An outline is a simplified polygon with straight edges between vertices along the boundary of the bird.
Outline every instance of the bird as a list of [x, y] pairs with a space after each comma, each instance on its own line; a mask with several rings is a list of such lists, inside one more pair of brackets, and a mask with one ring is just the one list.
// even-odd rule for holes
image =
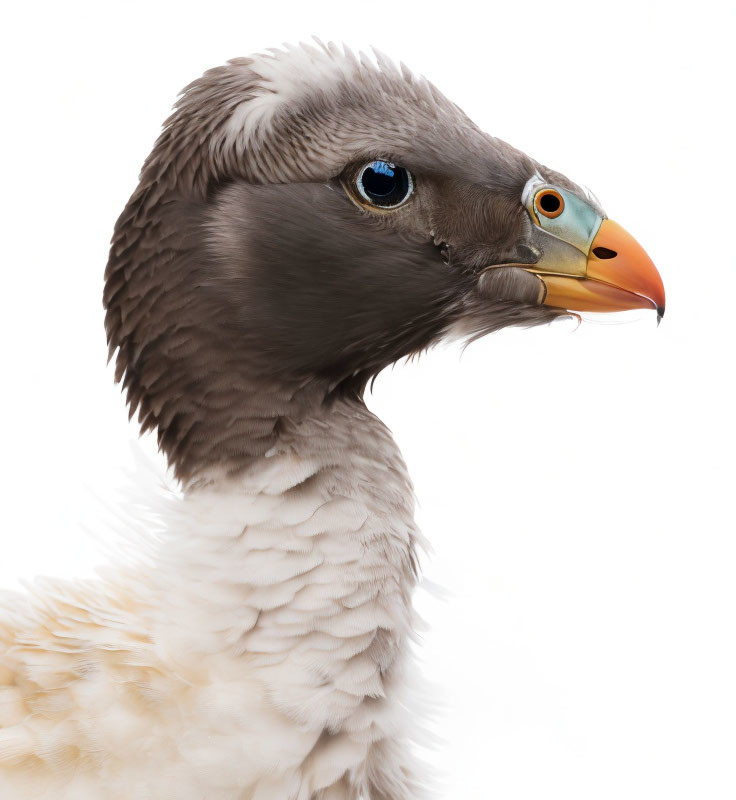
[[116, 378], [142, 431], [153, 431], [178, 486], [151, 512], [140, 510], [141, 555], [88, 581], [39, 580], [27, 593], [4, 597], [0, 629], [0, 798], [71, 800], [416, 800], [432, 789], [427, 769], [414, 755], [421, 720], [409, 701], [416, 680], [412, 652], [417, 622], [412, 603], [423, 539], [414, 519], [414, 493], [404, 462], [389, 430], [366, 406], [365, 391], [382, 369], [451, 337], [469, 341], [509, 326], [530, 327], [582, 312], [651, 309], [661, 320], [666, 302], [661, 276], [640, 244], [606, 214], [593, 193], [481, 129], [427, 80], [376, 51], [372, 56], [318, 40], [226, 62], [185, 87], [141, 170], [138, 184], [114, 227], [104, 285], [105, 330]]

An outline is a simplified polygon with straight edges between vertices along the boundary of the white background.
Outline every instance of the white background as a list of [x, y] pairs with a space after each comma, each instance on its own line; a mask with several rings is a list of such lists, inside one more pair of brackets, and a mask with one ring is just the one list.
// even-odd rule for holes
[[[85, 527], [104, 540], [103, 502], [116, 497], [136, 434], [106, 361], [101, 302], [102, 277], [112, 225], [136, 183], [136, 176], [179, 89], [207, 68], [232, 57], [317, 35], [361, 48], [373, 44], [427, 76], [484, 128], [593, 189], [608, 211], [644, 244], [665, 278], [668, 313], [658, 330], [651, 312], [560, 323], [532, 331], [507, 331], [469, 347], [449, 346], [381, 375], [368, 404], [392, 427], [415, 481], [421, 526], [436, 550], [424, 569], [450, 593], [444, 602], [418, 595], [418, 605], [432, 627], [424, 636], [422, 661], [446, 710], [432, 726], [444, 739], [431, 757], [445, 777], [441, 796], [455, 799], [736, 798], [736, 553], [733, 501], [734, 466], [733, 313], [736, 284], [734, 220], [732, 15], [727, 4], [662, 2], [377, 2], [180, 2], [19, 3], [3, 14], [2, 175], [1, 401], [3, 481], [1, 585], [39, 573], [88, 576], [101, 555]], [[145, 438], [140, 447], [155, 458], [154, 443]]]

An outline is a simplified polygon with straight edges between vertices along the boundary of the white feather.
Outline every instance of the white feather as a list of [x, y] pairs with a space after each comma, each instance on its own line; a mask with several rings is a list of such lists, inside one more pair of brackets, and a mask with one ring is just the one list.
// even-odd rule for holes
[[[83, 800], [90, 798], [143, 798], [277, 800], [348, 799], [366, 791], [371, 770], [385, 773], [384, 781], [405, 787], [408, 739], [403, 726], [414, 548], [417, 536], [412, 518], [412, 494], [401, 459], [387, 431], [370, 413], [359, 419], [337, 412], [332, 415], [331, 448], [324, 449], [324, 425], [305, 426], [304, 438], [323, 442], [301, 457], [293, 449], [272, 451], [256, 468], [236, 479], [210, 473], [184, 492], [163, 489], [139, 516], [149, 524], [146, 559], [111, 571], [99, 583], [38, 582], [0, 626], [0, 790], [0, 798]], [[385, 758], [388, 744], [396, 751], [393, 760]]]

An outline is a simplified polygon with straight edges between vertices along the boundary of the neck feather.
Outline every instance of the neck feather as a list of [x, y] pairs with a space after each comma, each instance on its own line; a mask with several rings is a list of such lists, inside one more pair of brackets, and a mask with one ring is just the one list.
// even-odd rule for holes
[[411, 624], [410, 594], [416, 581], [418, 533], [413, 520], [413, 493], [401, 455], [387, 428], [358, 401], [341, 400], [297, 421], [284, 421], [276, 444], [236, 475], [217, 469], [203, 472], [189, 482], [163, 540], [158, 565], [166, 604], [164, 619], [179, 652], [248, 654], [266, 664], [319, 665], [319, 670], [332, 675], [354, 657], [365, 659], [381, 673], [390, 666]]
[[413, 522], [413, 494], [401, 456], [387, 428], [359, 402], [343, 400], [299, 421], [284, 423], [277, 444], [237, 475], [211, 469], [190, 482], [164, 536], [155, 571], [159, 588], [155, 637], [165, 658], [196, 683], [203, 668], [216, 671], [221, 681], [254, 679], [280, 711], [312, 730], [338, 730], [345, 724], [368, 741], [390, 726], [390, 708], [377, 701], [404, 687], [407, 644], [414, 622], [410, 596], [416, 582], [418, 533]]

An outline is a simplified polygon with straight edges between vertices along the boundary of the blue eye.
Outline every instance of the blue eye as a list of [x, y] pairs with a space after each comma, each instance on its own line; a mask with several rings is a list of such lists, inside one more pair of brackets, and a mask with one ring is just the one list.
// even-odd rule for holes
[[391, 209], [402, 205], [412, 194], [414, 187], [412, 176], [407, 170], [387, 161], [376, 160], [364, 165], [358, 173], [356, 180], [356, 187], [362, 198], [372, 205], [384, 209]]

